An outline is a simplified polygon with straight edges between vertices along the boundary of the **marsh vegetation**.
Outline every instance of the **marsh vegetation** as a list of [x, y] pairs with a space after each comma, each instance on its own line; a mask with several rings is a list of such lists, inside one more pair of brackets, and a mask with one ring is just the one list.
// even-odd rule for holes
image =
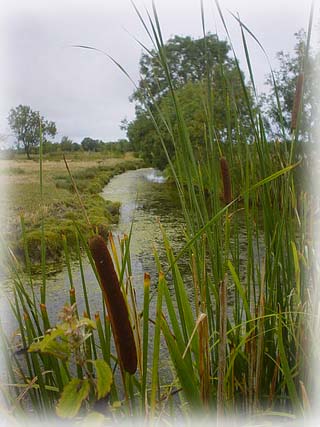
[[[312, 366], [318, 355], [318, 338], [313, 330], [319, 316], [314, 303], [317, 297], [314, 269], [313, 211], [317, 202], [309, 185], [308, 152], [300, 125], [304, 110], [303, 98], [304, 68], [308, 62], [309, 33], [305, 43], [290, 124], [284, 121], [275, 79], [273, 96], [280, 125], [278, 138], [272, 138], [266, 115], [259, 105], [247, 45], [247, 37], [255, 38], [239, 20], [250, 78], [247, 83], [236, 59], [213, 64], [203, 19], [204, 37], [202, 41], [203, 57], [201, 82], [181, 87], [175, 83], [175, 70], [163, 40], [156, 10], [148, 25], [136, 11], [154, 46], [151, 65], [157, 66], [156, 80], [164, 92], [160, 98], [153, 91], [153, 82], [144, 81], [139, 92], [139, 124], [150, 120], [157, 132], [157, 140], [150, 138], [152, 146], [162, 150], [184, 221], [184, 239], [179, 249], [173, 247], [164, 225], [159, 222], [163, 252], [153, 248], [154, 274], [144, 270], [143, 280], [137, 280], [133, 273], [130, 246], [134, 230], [134, 220], [123, 236], [106, 235], [100, 227], [113, 211], [96, 199], [113, 172], [122, 170], [123, 160], [106, 160], [98, 165], [86, 164], [85, 169], [76, 161], [69, 164], [74, 180], [55, 163], [45, 162], [40, 147], [39, 216], [34, 216], [33, 201], [21, 200], [30, 210], [22, 222], [27, 279], [13, 256], [8, 258], [14, 273], [10, 307], [18, 325], [17, 339], [20, 347], [16, 349], [2, 326], [1, 334], [9, 379], [4, 395], [11, 412], [17, 416], [31, 413], [43, 420], [57, 417], [79, 422], [117, 423], [132, 415], [143, 418], [148, 424], [158, 420], [173, 422], [181, 417], [188, 423], [194, 414], [206, 421], [214, 414], [220, 422], [226, 415], [250, 417], [272, 416], [287, 419], [303, 417], [310, 411], [315, 383]], [[46, 243], [51, 224], [46, 213], [58, 208], [54, 197], [58, 190], [62, 196], [62, 218], [75, 240], [62, 237], [62, 251], [68, 271], [69, 287], [59, 320], [53, 322], [48, 314], [50, 305], [46, 277], [46, 262], [50, 253]], [[100, 284], [102, 307], [97, 313], [92, 311], [81, 254], [86, 257], [95, 276], [97, 292]], [[38, 257], [41, 262], [42, 280], [39, 287], [34, 286], [28, 242], [33, 225], [38, 229]], [[23, 185], [36, 188], [34, 173], [28, 177], [24, 164], [13, 164], [13, 179], [24, 179], [15, 200], [22, 199]], [[196, 95], [201, 125], [195, 132], [185, 104], [191, 93]], [[75, 286], [70, 261], [72, 246], [78, 258], [81, 286]], [[171, 377], [161, 375], [161, 348], [165, 344]], [[218, 101], [222, 102], [224, 126], [219, 122], [221, 106], [216, 104], [215, 81], [224, 87]], [[151, 154], [150, 162], [157, 153], [153, 148], [142, 152]], [[77, 302], [84, 301], [85, 311], [79, 312]], [[218, 10], [225, 25], [224, 19], [218, 4]]]

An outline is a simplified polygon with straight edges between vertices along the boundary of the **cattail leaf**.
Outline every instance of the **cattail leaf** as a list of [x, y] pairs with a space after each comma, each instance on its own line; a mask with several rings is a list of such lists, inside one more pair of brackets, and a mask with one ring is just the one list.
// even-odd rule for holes
[[182, 387], [184, 393], [191, 405], [194, 407], [199, 405], [201, 401], [200, 397], [199, 388], [196, 377], [190, 371], [179, 350], [175, 339], [170, 330], [166, 320], [162, 315], [161, 320], [161, 329], [165, 338], [170, 355], [172, 361], [175, 367], [179, 381]]
[[229, 259], [227, 263], [234, 282], [236, 286], [240, 296], [242, 299], [247, 318], [249, 321], [251, 318], [250, 310], [249, 308], [249, 304], [244, 290], [240, 282], [240, 280], [236, 271], [231, 261]]
[[92, 363], [96, 370], [96, 377], [97, 383], [96, 381], [97, 393], [97, 399], [100, 399], [106, 396], [110, 391], [113, 380], [113, 377], [111, 369], [109, 365], [102, 359], [98, 359], [94, 361], [92, 361]]
[[297, 297], [298, 303], [300, 300], [300, 293], [301, 285], [300, 274], [300, 270], [299, 257], [297, 249], [294, 241], [291, 241], [292, 253], [293, 253], [294, 269], [295, 273], [296, 287]]
[[80, 408], [82, 403], [87, 397], [89, 393], [90, 389], [90, 384], [87, 379], [83, 380], [76, 378], [74, 378], [65, 386], [56, 408], [56, 412], [59, 417], [64, 418], [72, 418], [76, 416]]
[[301, 405], [299, 399], [297, 390], [289, 364], [288, 359], [286, 354], [285, 345], [283, 340], [282, 323], [282, 315], [279, 313], [277, 330], [278, 334], [278, 343], [281, 366], [286, 384], [288, 389], [289, 396], [294, 407], [297, 411], [301, 411]]

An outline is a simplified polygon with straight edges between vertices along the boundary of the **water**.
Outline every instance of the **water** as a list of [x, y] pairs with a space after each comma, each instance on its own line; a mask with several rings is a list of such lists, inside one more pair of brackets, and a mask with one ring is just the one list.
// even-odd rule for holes
[[[145, 271], [151, 275], [151, 289], [156, 291], [158, 276], [154, 255], [155, 248], [158, 253], [164, 272], [167, 266], [162, 234], [159, 225], [160, 220], [175, 254], [182, 248], [185, 242], [184, 233], [185, 224], [175, 187], [167, 182], [164, 176], [158, 171], [152, 168], [144, 168], [123, 173], [114, 177], [104, 189], [102, 195], [105, 199], [120, 203], [119, 223], [111, 227], [116, 242], [125, 234], [129, 234], [132, 226], [132, 234], [130, 246], [130, 253], [132, 269], [132, 281], [137, 294], [138, 310], [142, 309], [143, 289], [143, 278]], [[69, 302], [69, 295], [70, 283], [67, 270], [64, 266], [61, 271], [47, 277], [47, 307], [52, 325], [58, 321], [58, 314], [64, 304]], [[82, 261], [92, 316], [98, 311], [102, 314], [103, 306], [103, 301], [98, 283], [87, 258], [83, 257]], [[82, 314], [85, 309], [82, 286], [82, 280], [78, 262], [73, 262], [72, 267], [73, 284], [75, 288], [79, 313]], [[240, 264], [242, 268], [240, 280], [245, 279], [247, 244], [244, 225], [240, 230]], [[187, 291], [192, 299], [193, 289], [188, 261], [183, 259], [178, 263], [184, 278]], [[38, 295], [41, 283], [41, 277], [34, 277], [34, 286]], [[151, 314], [154, 310], [154, 301], [151, 305]], [[172, 287], [169, 279], [169, 291]], [[233, 306], [230, 298], [229, 305]], [[10, 325], [11, 320], [7, 319]]]
[[[157, 250], [164, 272], [167, 266], [162, 234], [159, 225], [159, 220], [165, 230], [175, 255], [185, 244], [184, 234], [185, 230], [185, 224], [176, 190], [173, 185], [167, 183], [165, 178], [158, 170], [147, 168], [126, 172], [113, 178], [104, 189], [102, 195], [107, 200], [120, 202], [119, 223], [111, 227], [116, 242], [125, 234], [129, 234], [132, 226], [132, 234], [130, 246], [130, 252], [132, 271], [132, 281], [136, 292], [138, 311], [142, 311], [143, 303], [143, 278], [145, 271], [151, 275], [151, 293], [156, 296], [158, 273], [154, 257], [154, 250]], [[47, 277], [47, 309], [52, 326], [59, 321], [58, 313], [65, 303], [69, 303], [69, 295], [70, 283], [67, 270], [65, 266], [60, 272]], [[86, 257], [82, 257], [84, 279], [86, 284], [92, 319], [96, 312], [103, 313], [103, 300], [98, 282]], [[80, 316], [85, 309], [82, 286], [82, 280], [78, 262], [72, 262], [72, 278], [76, 293], [77, 306]], [[167, 365], [168, 357], [166, 346], [161, 336], [160, 359], [160, 376], [167, 383], [171, 380]], [[182, 259], [179, 265], [185, 281], [185, 286], [190, 297], [192, 299], [193, 289], [188, 261]], [[241, 263], [245, 269], [247, 247], [244, 228], [241, 227], [241, 237], [240, 241]], [[14, 329], [16, 324], [12, 315], [3, 321], [6, 332]], [[40, 293], [41, 278], [34, 278], [34, 284], [36, 295]], [[154, 319], [156, 298], [153, 298], [150, 305], [150, 317]], [[150, 324], [150, 338], [149, 342], [151, 353], [153, 344], [153, 328]], [[232, 310], [232, 297], [229, 301], [229, 309]], [[169, 292], [172, 288], [169, 278], [168, 282]]]
[[[155, 290], [158, 279], [158, 275], [154, 258], [154, 247], [159, 253], [160, 259], [165, 265], [165, 256], [159, 222], [160, 220], [176, 253], [184, 245], [184, 222], [176, 191], [156, 169], [147, 168], [127, 172], [115, 176], [104, 189], [102, 195], [106, 200], [121, 202], [119, 221], [112, 229], [115, 241], [122, 238], [124, 234], [129, 234], [132, 225], [132, 235], [130, 247], [130, 251], [132, 270], [132, 279], [137, 295], [138, 308], [142, 310], [143, 286], [143, 278], [145, 271], [151, 275], [151, 286]], [[51, 322], [55, 324], [58, 320], [58, 314], [64, 304], [69, 302], [69, 295], [70, 283], [66, 266], [61, 271], [47, 277], [47, 308]], [[83, 257], [82, 262], [92, 317], [96, 311], [103, 312], [103, 301], [98, 283], [87, 258]], [[76, 290], [77, 305], [80, 315], [85, 309], [82, 287], [82, 281], [78, 262], [73, 262], [71, 267], [73, 283]], [[41, 282], [41, 276], [34, 280], [35, 293], [39, 293]]]
[[102, 194], [105, 199], [121, 202], [119, 223], [112, 230], [115, 238], [121, 238], [124, 233], [129, 234], [132, 224], [132, 234], [130, 248], [130, 252], [133, 274], [133, 278], [138, 298], [142, 295], [143, 276], [146, 271], [151, 275], [151, 283], [157, 282], [158, 276], [154, 256], [154, 250], [156, 249], [165, 269], [165, 258], [163, 240], [159, 224], [161, 223], [175, 252], [182, 248], [184, 241], [184, 221], [176, 191], [172, 185], [166, 183], [165, 179], [158, 171], [149, 168], [133, 171], [129, 171], [113, 178], [105, 188]]

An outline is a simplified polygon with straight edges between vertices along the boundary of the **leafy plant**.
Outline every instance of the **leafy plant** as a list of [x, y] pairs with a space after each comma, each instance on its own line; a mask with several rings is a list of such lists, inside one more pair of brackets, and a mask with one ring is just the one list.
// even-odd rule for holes
[[[65, 305], [60, 315], [62, 322], [51, 329], [47, 330], [44, 336], [35, 340], [29, 347], [28, 352], [38, 352], [41, 354], [49, 355], [70, 365], [72, 358], [76, 367], [81, 373], [82, 378], [68, 378], [68, 382], [64, 385], [62, 393], [56, 408], [57, 415], [62, 418], [72, 418], [77, 415], [83, 402], [89, 398], [90, 390], [94, 395], [96, 401], [104, 398], [109, 394], [113, 378], [110, 366], [102, 359], [89, 360], [85, 342], [91, 337], [91, 331], [96, 328], [95, 322], [88, 318], [78, 319], [76, 308], [76, 302], [72, 305]], [[95, 369], [95, 376], [92, 370], [92, 365]], [[91, 405], [93, 400], [91, 396]]]

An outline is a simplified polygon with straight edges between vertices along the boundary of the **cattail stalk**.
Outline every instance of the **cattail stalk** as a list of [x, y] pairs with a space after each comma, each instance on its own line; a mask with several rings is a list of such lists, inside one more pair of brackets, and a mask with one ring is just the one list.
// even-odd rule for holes
[[223, 184], [223, 199], [226, 205], [230, 203], [232, 200], [232, 195], [231, 180], [229, 168], [227, 161], [225, 157], [221, 157], [220, 160], [220, 167]]
[[201, 320], [198, 327], [199, 331], [199, 368], [200, 386], [201, 398], [204, 406], [207, 410], [209, 406], [210, 390], [210, 367], [209, 346], [209, 342], [208, 319], [206, 314], [201, 313], [199, 317]]
[[293, 105], [291, 121], [291, 131], [295, 130], [297, 126], [298, 119], [301, 101], [302, 99], [303, 93], [304, 73], [300, 73], [297, 80], [295, 96]]
[[220, 338], [218, 352], [218, 378], [217, 401], [217, 411], [218, 421], [219, 423], [224, 415], [224, 403], [225, 399], [224, 382], [226, 367], [226, 355], [227, 333], [227, 284], [226, 282], [227, 278], [227, 274], [224, 279], [220, 284], [219, 296], [220, 308], [220, 317], [219, 334]]
[[142, 406], [143, 411], [147, 414], [148, 412], [148, 400], [146, 391], [147, 379], [148, 350], [149, 336], [149, 316], [150, 294], [150, 289], [151, 279], [149, 273], [144, 273], [144, 289], [143, 312], [143, 343], [142, 366], [142, 379], [141, 384]]
[[89, 244], [90, 250], [93, 258], [100, 278], [100, 282], [108, 312], [117, 352], [120, 365], [127, 373], [134, 374], [137, 368], [137, 355], [132, 328], [129, 319], [128, 309], [123, 295], [120, 288], [119, 280], [115, 271], [112, 259], [106, 244], [101, 236], [97, 235], [90, 239]]
[[257, 352], [255, 382], [255, 409], [258, 409], [259, 403], [259, 397], [260, 391], [261, 379], [263, 364], [263, 356], [264, 334], [264, 326], [265, 304], [265, 300], [264, 295], [265, 294], [261, 293], [259, 307], [258, 333]]

